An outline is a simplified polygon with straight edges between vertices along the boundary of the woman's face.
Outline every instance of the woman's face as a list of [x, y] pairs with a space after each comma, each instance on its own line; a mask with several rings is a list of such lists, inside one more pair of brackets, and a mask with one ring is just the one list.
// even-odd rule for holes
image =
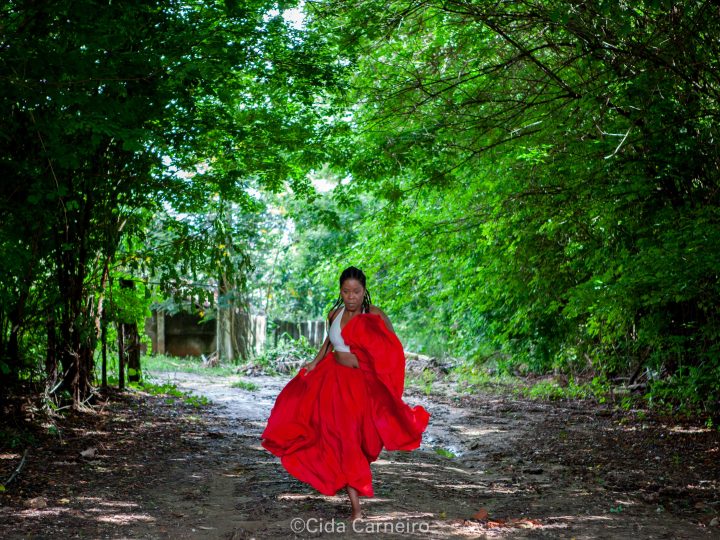
[[340, 292], [344, 303], [347, 309], [354, 311], [361, 308], [365, 292], [365, 289], [359, 281], [350, 277], [344, 281], [341, 287]]

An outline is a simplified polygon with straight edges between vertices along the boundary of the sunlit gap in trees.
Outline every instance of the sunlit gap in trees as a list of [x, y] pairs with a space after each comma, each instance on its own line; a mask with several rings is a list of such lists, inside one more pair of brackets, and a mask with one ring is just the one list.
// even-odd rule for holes
[[279, 9], [273, 9], [267, 12], [263, 19], [265, 23], [280, 15], [290, 27], [301, 32], [306, 29], [304, 8], [305, 2], [299, 2], [298, 7], [284, 10], [281, 13]]

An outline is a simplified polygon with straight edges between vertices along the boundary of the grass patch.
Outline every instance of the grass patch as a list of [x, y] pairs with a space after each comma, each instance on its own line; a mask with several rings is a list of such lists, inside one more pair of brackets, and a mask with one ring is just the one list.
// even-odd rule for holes
[[138, 383], [129, 383], [128, 387], [157, 396], [166, 396], [165, 402], [169, 404], [174, 404], [179, 401], [195, 407], [203, 407], [209, 405], [210, 401], [204, 396], [195, 395], [191, 392], [186, 392], [179, 389], [175, 384], [168, 382], [157, 383], [151, 381], [145, 380]]
[[248, 391], [255, 391], [259, 388], [257, 385], [251, 382], [242, 380], [234, 381], [230, 386], [233, 388], [237, 388], [242, 389]]
[[[164, 355], [141, 355], [141, 380], [152, 380], [151, 372], [167, 374], [176, 373], [190, 373], [223, 377], [236, 375], [238, 366], [234, 364], [222, 364], [216, 367], [204, 366], [202, 359], [195, 357], [176, 357]], [[108, 363], [107, 368], [108, 384], [117, 386], [118, 376], [117, 354], [108, 354]], [[95, 373], [98, 378], [101, 372], [100, 354], [96, 352], [95, 365]]]
[[480, 390], [499, 392], [505, 392], [519, 385], [521, 381], [516, 377], [506, 374], [499, 374], [496, 370], [488, 368], [484, 366], [477, 366], [470, 363], [465, 363], [458, 366], [451, 371], [450, 378], [456, 382], [458, 392], [467, 393], [473, 393]]
[[[164, 397], [167, 404], [171, 405], [179, 402], [196, 407], [203, 407], [209, 405], [210, 401], [206, 397], [181, 390], [173, 383], [167, 381], [163, 382], [158, 382], [154, 380], [146, 373], [143, 380], [139, 382], [130, 382], [126, 383], [126, 388], [146, 393], [155, 396]], [[115, 374], [108, 376], [108, 386], [117, 387], [118, 380]]]
[[456, 454], [451, 451], [441, 447], [436, 447], [434, 450], [437, 454], [446, 458], [451, 459], [455, 458]]
[[416, 387], [423, 391], [427, 395], [431, 395], [433, 384], [436, 380], [436, 375], [431, 369], [425, 369], [418, 375], [410, 374], [406, 374], [406, 385]]
[[576, 383], [572, 377], [568, 378], [567, 382], [562, 383], [555, 379], [544, 379], [527, 386], [521, 386], [516, 389], [516, 393], [531, 399], [554, 400], [572, 400], [593, 399], [601, 403], [605, 403], [610, 393], [610, 385], [604, 377], [597, 376], [587, 383]]
[[412, 387], [417, 389], [429, 396], [432, 392], [434, 383], [436, 382], [437, 378], [436, 374], [432, 370], [426, 369], [419, 374], [406, 372], [405, 379], [405, 387]]
[[156, 355], [152, 356], [144, 355], [141, 360], [141, 364], [144, 370], [149, 371], [165, 373], [174, 373], [179, 372], [211, 375], [224, 377], [234, 375], [237, 370], [237, 366], [232, 364], [222, 364], [215, 367], [205, 366], [201, 358], [191, 357], [174, 357], [162, 355]]

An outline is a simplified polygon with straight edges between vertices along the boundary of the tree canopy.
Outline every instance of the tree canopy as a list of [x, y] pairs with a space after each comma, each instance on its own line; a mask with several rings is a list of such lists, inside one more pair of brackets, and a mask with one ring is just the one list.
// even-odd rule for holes
[[89, 395], [93, 356], [104, 294], [115, 269], [157, 278], [167, 293], [188, 291], [196, 281], [218, 277], [223, 272], [243, 277], [246, 247], [222, 213], [230, 203], [253, 209], [252, 188], [279, 189], [287, 182], [300, 192], [306, 185], [304, 170], [326, 152], [321, 145], [328, 109], [322, 107], [322, 93], [333, 84], [336, 65], [319, 36], [292, 25], [272, 2], [56, 2], [49, 4], [15, 1], [3, 5], [0, 103], [3, 110], [0, 172], [3, 178], [0, 246], [3, 258], [0, 366], [7, 381], [22, 379], [38, 368], [36, 344], [47, 345], [46, 373], [52, 387], [57, 376], [79, 403]]
[[[346, 57], [356, 66], [351, 79], [352, 127], [345, 143], [351, 150], [345, 163], [356, 184], [347, 191], [371, 191], [376, 198], [358, 233], [357, 255], [374, 272], [383, 299], [419, 341], [431, 350], [445, 342], [449, 354], [482, 359], [501, 350], [513, 365], [533, 370], [594, 368], [607, 375], [646, 373], [686, 387], [708, 407], [718, 403], [718, 241], [718, 54], [718, 7], [709, 2], [569, 2], [537, 1], [493, 2], [451, 1], [310, 3], [320, 25], [343, 30], [335, 34]], [[371, 24], [359, 24], [370, 13]]]
[[[591, 370], [607, 377], [646, 375], [660, 397], [674, 395], [703, 408], [717, 407], [720, 398], [719, 301], [718, 121], [720, 8], [708, 1], [643, 0], [638, 2], [533, 0], [491, 2], [467, 0], [307, 0], [303, 3], [243, 2], [111, 2], [88, 1], [41, 4], [13, 0], [2, 7], [0, 72], [3, 115], [0, 143], [1, 205], [0, 365], [6, 381], [22, 381], [44, 360], [45, 378], [59, 377], [81, 402], [92, 384], [91, 360], [109, 280], [121, 273], [155, 283], [161, 296], [207, 296], [207, 283], [233, 284], [256, 309], [292, 311], [297, 317], [323, 316], [342, 266], [353, 263], [367, 270], [374, 297], [391, 315], [411, 348], [482, 363], [491, 357], [502, 370]], [[325, 178], [335, 189], [317, 194], [309, 178]]]

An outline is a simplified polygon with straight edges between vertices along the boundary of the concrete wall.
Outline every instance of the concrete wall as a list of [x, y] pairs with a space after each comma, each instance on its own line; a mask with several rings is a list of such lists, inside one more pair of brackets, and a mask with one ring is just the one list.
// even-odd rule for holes
[[146, 321], [145, 332], [151, 338], [153, 354], [166, 354], [176, 356], [207, 356], [219, 350], [221, 357], [226, 360], [252, 357], [263, 353], [267, 344], [276, 345], [279, 337], [286, 333], [294, 339], [304, 336], [312, 346], [319, 347], [325, 338], [325, 321], [309, 321], [298, 323], [283, 321], [273, 321], [269, 325], [266, 317], [247, 314], [236, 309], [229, 309], [220, 311], [217, 319], [202, 323], [199, 316], [182, 313], [170, 315], [161, 311], [154, 311], [152, 317]]
[[159, 311], [153, 313], [153, 317], [146, 322], [146, 332], [152, 341], [152, 354], [166, 354], [174, 356], [195, 356], [208, 355], [216, 350], [216, 321], [212, 320], [201, 323], [199, 316], [183, 313], [179, 313], [171, 315]]
[[277, 345], [278, 340], [285, 334], [289, 335], [292, 339], [298, 339], [303, 335], [313, 347], [319, 347], [325, 339], [325, 320], [318, 321], [306, 321], [298, 323], [287, 321], [273, 321], [272, 339], [273, 344]]

